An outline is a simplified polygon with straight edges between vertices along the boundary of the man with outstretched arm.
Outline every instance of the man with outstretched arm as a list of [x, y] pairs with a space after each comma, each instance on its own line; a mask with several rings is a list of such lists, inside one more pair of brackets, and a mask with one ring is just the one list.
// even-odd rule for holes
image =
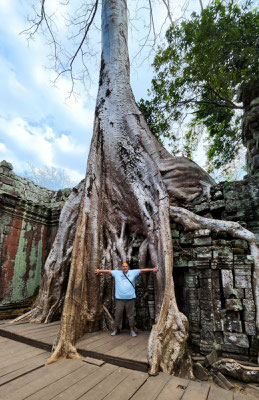
[[152, 272], [156, 273], [158, 270], [158, 268], [153, 268], [139, 269], [129, 270], [129, 266], [127, 262], [122, 262], [122, 270], [110, 270], [96, 269], [95, 272], [97, 275], [101, 274], [105, 274], [112, 275], [115, 279], [115, 304], [116, 308], [115, 312], [114, 329], [111, 335], [114, 336], [118, 334], [121, 323], [124, 308], [126, 309], [127, 317], [129, 321], [130, 329], [130, 336], [136, 337], [137, 335], [134, 330], [135, 318], [135, 300], [136, 296], [135, 289], [135, 280], [138, 275], [144, 273], [148, 272]]

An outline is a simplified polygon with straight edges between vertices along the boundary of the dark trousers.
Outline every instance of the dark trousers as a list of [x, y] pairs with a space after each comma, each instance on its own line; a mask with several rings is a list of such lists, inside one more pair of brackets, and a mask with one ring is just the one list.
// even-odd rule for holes
[[129, 323], [130, 326], [134, 326], [135, 322], [135, 300], [134, 298], [132, 299], [115, 299], [115, 308], [116, 306], [115, 312], [115, 316], [114, 325], [117, 327], [121, 327], [122, 318], [124, 309], [125, 308], [127, 316]]

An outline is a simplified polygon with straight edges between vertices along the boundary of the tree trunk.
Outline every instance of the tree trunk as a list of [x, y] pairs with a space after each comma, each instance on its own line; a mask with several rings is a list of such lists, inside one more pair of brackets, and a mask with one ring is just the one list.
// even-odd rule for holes
[[[99, 87], [95, 114], [94, 131], [88, 161], [85, 183], [79, 187], [77, 196], [73, 193], [62, 211], [59, 230], [51, 253], [45, 266], [45, 275], [36, 305], [27, 318], [47, 322], [54, 316], [61, 304], [66, 290], [59, 335], [49, 362], [53, 362], [61, 357], [79, 357], [74, 346], [77, 339], [86, 332], [97, 330], [104, 327], [103, 300], [103, 288], [94, 272], [97, 267], [117, 269], [123, 260], [130, 261], [132, 249], [132, 238], [139, 234], [144, 238], [139, 257], [142, 265], [148, 251], [153, 267], [157, 266], [159, 270], [155, 278], [156, 323], [151, 332], [149, 343], [149, 357], [152, 375], [160, 370], [184, 376], [192, 376], [190, 358], [186, 350], [186, 342], [188, 335], [188, 320], [177, 308], [172, 277], [173, 257], [170, 224], [170, 201], [176, 206], [178, 201], [190, 201], [202, 192], [209, 194], [209, 188], [214, 182], [201, 168], [185, 157], [173, 157], [161, 146], [150, 132], [144, 119], [137, 107], [130, 85], [130, 71], [127, 42], [127, 7], [126, 0], [102, 0], [102, 54]], [[69, 272], [68, 283], [66, 288], [68, 270]], [[69, 270], [72, 245], [71, 265]]]
[[[151, 368], [151, 373], [156, 373], [160, 367], [164, 370], [170, 372], [181, 370], [182, 361], [186, 361], [186, 340], [188, 336], [188, 322], [186, 317], [178, 311], [172, 278], [173, 252], [171, 238], [169, 211], [169, 196], [189, 199], [212, 183], [208, 176], [195, 164], [184, 158], [174, 158], [160, 146], [149, 130], [136, 105], [130, 85], [129, 66], [127, 43], [127, 1], [103, 0], [102, 9], [102, 55], [99, 88], [95, 115], [94, 132], [89, 156], [86, 177], [75, 236], [69, 278], [62, 315], [62, 321], [56, 348], [48, 362], [52, 362], [61, 357], [77, 357], [75, 341], [87, 331], [98, 330], [103, 324], [102, 302], [100, 298], [98, 277], [95, 276], [94, 270], [101, 267], [117, 268], [121, 262], [130, 258], [132, 246], [130, 238], [137, 234], [141, 235], [145, 238], [152, 265], [159, 268], [155, 283], [157, 325], [152, 330], [149, 348]], [[193, 171], [192, 187], [182, 185], [184, 174], [189, 174]]]

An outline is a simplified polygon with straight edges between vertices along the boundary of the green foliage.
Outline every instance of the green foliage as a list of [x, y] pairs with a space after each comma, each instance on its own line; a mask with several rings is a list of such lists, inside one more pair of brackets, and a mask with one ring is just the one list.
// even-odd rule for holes
[[161, 139], [175, 136], [169, 133], [174, 122], [181, 123], [186, 117], [188, 128], [184, 140], [184, 153], [190, 156], [194, 148], [193, 144], [199, 140], [199, 129], [206, 127], [209, 135], [209, 143], [207, 155], [210, 162], [217, 168], [231, 161], [235, 156], [241, 144], [241, 126], [242, 104], [237, 104], [237, 94], [239, 86], [259, 78], [258, 64], [259, 46], [259, 13], [250, 0], [240, 6], [234, 1], [213, 0], [211, 4], [203, 10], [201, 14], [193, 13], [188, 21], [183, 21], [178, 25], [174, 23], [166, 33], [167, 44], [159, 49], [154, 61], [155, 77], [152, 82], [152, 88], [149, 93], [152, 97], [150, 101], [141, 100], [140, 105], [153, 133]]

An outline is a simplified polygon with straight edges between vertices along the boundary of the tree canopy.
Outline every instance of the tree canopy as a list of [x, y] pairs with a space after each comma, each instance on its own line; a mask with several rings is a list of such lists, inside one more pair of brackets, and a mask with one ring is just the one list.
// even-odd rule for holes
[[241, 144], [241, 120], [243, 104], [238, 103], [238, 92], [240, 85], [258, 79], [259, 75], [258, 63], [259, 45], [259, 13], [257, 8], [253, 8], [253, 2], [249, 0], [240, 5], [234, 0], [227, 1], [219, 0], [213, 0], [211, 4], [202, 10], [201, 14], [193, 13], [190, 18], [179, 23], [172, 24], [166, 34], [166, 44], [159, 49], [153, 63], [155, 74], [150, 92], [151, 100], [140, 100], [139, 106], [146, 118], [152, 133], [162, 141], [167, 138], [173, 141], [173, 151], [177, 150], [179, 136], [172, 128], [173, 122], [180, 124], [185, 123], [183, 143], [183, 153], [190, 157], [204, 128], [207, 128], [208, 140], [207, 156], [210, 163], [218, 169], [233, 160]]

